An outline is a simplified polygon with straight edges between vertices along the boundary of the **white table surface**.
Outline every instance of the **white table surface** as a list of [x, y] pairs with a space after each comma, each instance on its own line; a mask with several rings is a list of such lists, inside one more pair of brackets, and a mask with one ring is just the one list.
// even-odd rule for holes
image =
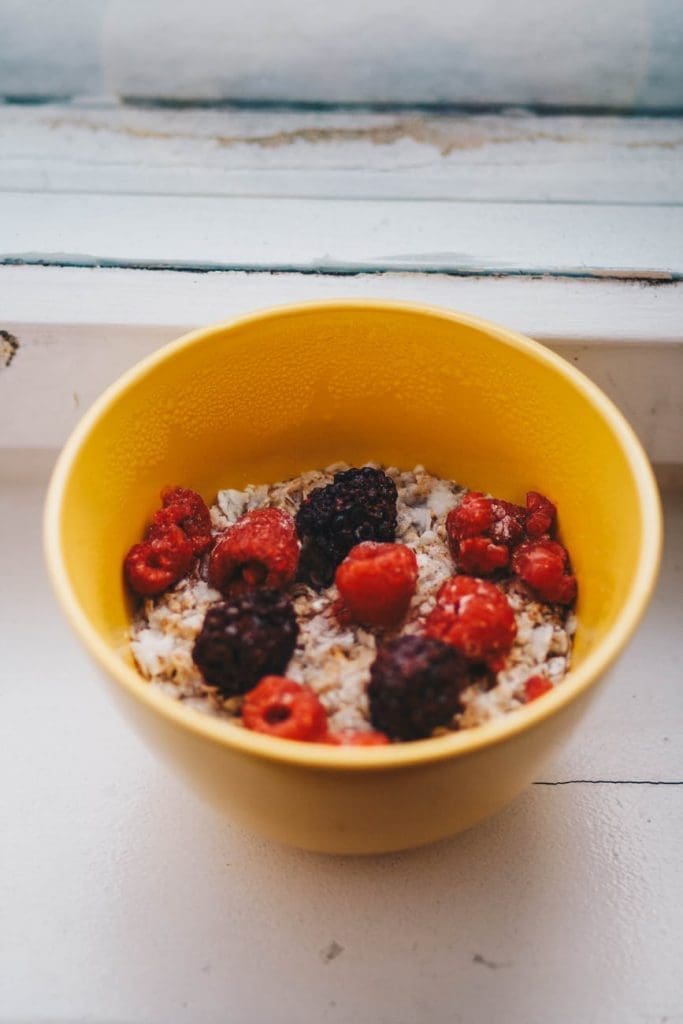
[[683, 535], [683, 492], [666, 490], [668, 537], [661, 584], [643, 627], [586, 720], [540, 781], [503, 813], [468, 833], [422, 850], [366, 859], [320, 856], [280, 847], [238, 829], [199, 802], [142, 744], [118, 716], [55, 606], [43, 570], [38, 523], [51, 456], [0, 455], [0, 614], [2, 650], [2, 794], [0, 1019], [4, 1022], [87, 1022], [113, 1024], [318, 1021], [389, 1024], [514, 1021], [523, 1024], [661, 1024], [683, 1020], [681, 844], [683, 840], [680, 662], [673, 643], [680, 624]]

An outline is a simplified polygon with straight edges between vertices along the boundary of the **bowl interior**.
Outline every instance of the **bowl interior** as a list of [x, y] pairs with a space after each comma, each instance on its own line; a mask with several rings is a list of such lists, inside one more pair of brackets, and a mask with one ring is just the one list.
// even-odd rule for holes
[[[569, 548], [580, 584], [575, 666], [610, 635], [640, 577], [640, 588], [650, 588], [656, 567], [657, 498], [642, 451], [621, 418], [597, 389], [551, 353], [506, 331], [466, 317], [392, 304], [332, 303], [275, 311], [195, 333], [156, 354], [113, 386], [87, 415], [66, 450], [57, 510], [60, 556], [76, 604], [106, 644], [118, 651], [131, 612], [120, 572], [125, 551], [139, 539], [165, 484], [194, 486], [210, 501], [218, 489], [276, 480], [342, 459], [356, 465], [371, 460], [409, 468], [420, 462], [433, 472], [520, 503], [529, 489], [542, 491], [559, 505], [561, 536]], [[647, 566], [642, 560], [649, 535]]]

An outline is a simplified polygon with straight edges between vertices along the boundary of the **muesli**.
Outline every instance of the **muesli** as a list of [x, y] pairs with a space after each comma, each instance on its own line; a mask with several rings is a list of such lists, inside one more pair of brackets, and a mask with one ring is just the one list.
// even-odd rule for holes
[[133, 546], [124, 563], [128, 586], [142, 598], [131, 628], [131, 648], [139, 670], [153, 685], [190, 706], [272, 735], [309, 741], [365, 745], [423, 738], [480, 724], [519, 707], [556, 686], [568, 671], [575, 625], [573, 609], [576, 587], [567, 552], [555, 538], [557, 510], [546, 497], [531, 491], [524, 507], [469, 491], [418, 466], [408, 472], [372, 465], [356, 468], [338, 464], [274, 484], [220, 491], [210, 510], [196, 493], [184, 488], [167, 489], [141, 544]]

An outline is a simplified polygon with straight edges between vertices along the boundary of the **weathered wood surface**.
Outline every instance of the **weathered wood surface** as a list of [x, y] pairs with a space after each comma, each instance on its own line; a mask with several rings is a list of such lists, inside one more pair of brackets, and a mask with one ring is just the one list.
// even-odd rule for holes
[[453, 273], [544, 274], [676, 280], [683, 272], [683, 120], [517, 116], [447, 117], [331, 112], [327, 113], [143, 110], [116, 105], [49, 105], [38, 107], [0, 107], [3, 155], [0, 183], [0, 261], [59, 265], [284, 270], [339, 272], [406, 270]]
[[541, 116], [525, 113], [458, 115], [400, 112], [173, 109], [145, 108], [102, 102], [0, 107], [0, 189], [15, 190], [155, 194], [407, 199], [661, 204], [683, 202], [683, 118]]

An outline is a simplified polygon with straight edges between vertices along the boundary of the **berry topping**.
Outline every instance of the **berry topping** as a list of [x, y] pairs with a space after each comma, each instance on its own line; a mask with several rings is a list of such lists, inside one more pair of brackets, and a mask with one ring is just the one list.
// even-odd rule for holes
[[209, 510], [200, 495], [193, 491], [182, 487], [164, 489], [161, 495], [164, 507], [156, 512], [148, 529], [146, 537], [150, 540], [160, 537], [171, 526], [176, 526], [182, 529], [192, 544], [194, 554], [199, 555], [208, 550], [212, 543], [211, 522]]
[[568, 604], [572, 603], [576, 595], [577, 587], [576, 577], [569, 571], [569, 560], [567, 550], [558, 542], [545, 538], [522, 544], [515, 550], [512, 561], [512, 566], [515, 572], [541, 600], [555, 603]]
[[207, 683], [218, 687], [224, 696], [229, 697], [246, 692], [264, 676], [283, 672], [295, 648], [298, 632], [298, 627], [293, 606], [287, 597], [276, 590], [260, 589], [245, 591], [224, 602], [214, 605], [207, 611], [202, 628], [195, 641], [192, 657]]
[[533, 491], [527, 493], [526, 498], [527, 514], [525, 524], [525, 531], [528, 539], [537, 539], [544, 535], [549, 535], [554, 531], [557, 511], [555, 505], [542, 495]]
[[189, 569], [193, 558], [192, 543], [181, 528], [171, 524], [162, 534], [132, 547], [127, 554], [124, 563], [125, 576], [130, 587], [137, 593], [144, 596], [158, 595], [179, 581]]
[[464, 576], [456, 576], [444, 582], [437, 594], [436, 606], [427, 619], [424, 629], [427, 635], [452, 645], [466, 658], [472, 662], [485, 664], [494, 671], [498, 671], [511, 648], [516, 635], [516, 624], [513, 612], [504, 594], [491, 582]]
[[459, 506], [449, 512], [446, 521], [446, 532], [451, 553], [460, 571], [467, 574], [490, 576], [504, 570], [509, 564], [512, 550], [527, 539], [536, 539], [548, 533], [555, 527], [556, 508], [547, 498], [536, 492], [528, 492], [526, 502], [526, 508], [500, 499], [488, 498], [477, 492], [468, 492]]
[[325, 742], [332, 745], [353, 746], [359, 746], [363, 747], [370, 746], [386, 745], [391, 742], [385, 733], [377, 731], [358, 731], [350, 729], [346, 729], [335, 733], [328, 733]]
[[522, 507], [498, 499], [488, 498], [477, 492], [470, 492], [464, 496], [460, 505], [450, 511], [446, 520], [446, 532], [451, 553], [460, 571], [470, 574], [492, 575], [508, 565], [510, 556], [510, 548], [524, 539], [524, 523], [526, 512]]
[[248, 512], [239, 519], [218, 541], [211, 554], [209, 566], [209, 578], [211, 585], [225, 594], [231, 594], [240, 590], [261, 586], [282, 590], [294, 578], [298, 562], [300, 546], [297, 537], [293, 518], [285, 512], [275, 508], [263, 508]]
[[296, 515], [296, 528], [303, 545], [300, 566], [301, 579], [318, 589], [329, 586], [334, 577], [335, 569], [353, 547], [364, 541], [392, 542], [395, 536], [397, 491], [394, 483], [383, 471], [370, 467], [352, 469], [335, 474], [333, 483], [313, 490], [303, 502]]
[[459, 708], [459, 692], [470, 683], [468, 667], [461, 655], [452, 647], [432, 638], [412, 635], [397, 638], [380, 647], [371, 669], [371, 677], [367, 690], [372, 724], [393, 739], [406, 740], [429, 737], [435, 728], [449, 724]]
[[367, 542], [354, 546], [336, 572], [335, 580], [346, 610], [352, 620], [368, 626], [391, 626], [396, 624], [405, 616], [416, 587], [418, 572], [417, 560], [414, 551], [404, 544]]
[[465, 574], [491, 576], [508, 566], [510, 555], [507, 546], [494, 543], [490, 538], [482, 536], [461, 539], [455, 546], [451, 544], [451, 551], [460, 571]]
[[286, 678], [270, 675], [262, 679], [256, 687], [246, 694], [242, 708], [243, 723], [249, 729], [280, 738], [312, 742], [325, 740], [327, 732], [327, 714], [316, 694], [310, 689]]
[[546, 676], [535, 675], [530, 677], [526, 680], [524, 689], [525, 693], [525, 699], [527, 703], [534, 700], [553, 689], [553, 685]]

